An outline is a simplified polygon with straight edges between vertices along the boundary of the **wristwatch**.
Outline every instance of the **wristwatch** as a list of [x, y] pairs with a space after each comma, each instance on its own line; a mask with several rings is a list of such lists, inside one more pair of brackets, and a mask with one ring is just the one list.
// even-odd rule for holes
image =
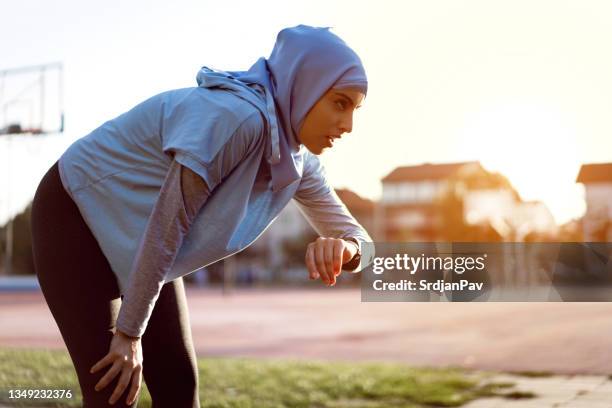
[[344, 238], [345, 240], [350, 241], [355, 243], [357, 247], [357, 251], [353, 258], [341, 266], [343, 270], [352, 271], [353, 271], [359, 266], [361, 258], [361, 250], [359, 242], [356, 238], [352, 237], [347, 237], [349, 238]]

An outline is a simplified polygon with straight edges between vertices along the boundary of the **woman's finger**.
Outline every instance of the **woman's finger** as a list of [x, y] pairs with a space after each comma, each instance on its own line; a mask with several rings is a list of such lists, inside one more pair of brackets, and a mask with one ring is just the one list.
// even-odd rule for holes
[[122, 364], [120, 360], [116, 360], [114, 364], [113, 365], [96, 385], [94, 390], [98, 391], [106, 387], [121, 370], [122, 366]]
[[324, 254], [323, 241], [317, 240], [313, 249], [314, 253], [315, 262], [318, 271], [321, 277], [324, 282], [329, 284], [331, 281], [327, 274], [326, 269], [324, 258]]
[[139, 392], [142, 379], [142, 367], [140, 364], [133, 373], [132, 377], [132, 381], [129, 394], [126, 401], [127, 404], [130, 405], [134, 403], [137, 397]]
[[317, 269], [315, 263], [313, 248], [313, 243], [309, 244], [306, 251], [305, 260], [306, 265], [309, 272], [309, 275], [311, 279], [316, 279], [318, 278], [318, 274]]
[[106, 366], [114, 361], [114, 360], [113, 356], [109, 353], [100, 360], [90, 369], [90, 373], [94, 373], [100, 369]]
[[121, 396], [129, 384], [132, 374], [133, 369], [129, 367], [124, 367], [122, 371], [121, 375], [113, 393], [110, 398], [109, 401], [110, 404], [114, 404]]
[[334, 241], [333, 261], [334, 269], [334, 276], [338, 276], [341, 271], [343, 254], [345, 245], [341, 239], [339, 239]]
[[324, 250], [323, 248], [324, 253], [325, 267], [330, 280], [330, 284], [335, 284], [335, 277], [333, 265], [333, 251], [334, 239], [329, 239], [324, 242]]

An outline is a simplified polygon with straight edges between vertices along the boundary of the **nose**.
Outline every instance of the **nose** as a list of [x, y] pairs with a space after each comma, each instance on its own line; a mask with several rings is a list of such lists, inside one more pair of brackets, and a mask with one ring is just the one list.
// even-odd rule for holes
[[352, 132], [353, 122], [353, 116], [352, 111], [350, 114], [343, 116], [339, 125], [339, 126], [341, 133], [350, 133]]

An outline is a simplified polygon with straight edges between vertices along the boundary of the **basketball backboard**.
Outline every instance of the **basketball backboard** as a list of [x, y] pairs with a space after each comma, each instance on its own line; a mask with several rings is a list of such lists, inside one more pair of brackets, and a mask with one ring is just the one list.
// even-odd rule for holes
[[62, 132], [64, 123], [63, 108], [63, 66], [60, 62], [48, 64], [22, 67], [0, 70], [0, 136], [10, 134], [41, 134]]

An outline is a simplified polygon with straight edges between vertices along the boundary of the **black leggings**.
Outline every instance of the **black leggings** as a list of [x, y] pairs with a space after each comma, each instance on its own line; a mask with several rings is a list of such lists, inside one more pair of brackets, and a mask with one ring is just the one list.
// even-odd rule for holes
[[[56, 162], [46, 174], [37, 189], [32, 208], [32, 240], [35, 268], [42, 291], [63, 338], [75, 368], [83, 397], [83, 407], [109, 407], [108, 401], [114, 390], [120, 375], [97, 393], [93, 388], [109, 369], [110, 365], [93, 374], [89, 373], [90, 368], [108, 353], [111, 339], [121, 303], [121, 298], [117, 280], [108, 262], [74, 202], [63, 188]], [[142, 339], [143, 359], [143, 376], [151, 395], [154, 407], [178, 408], [183, 407], [199, 407], [197, 362], [192, 340], [188, 311], [182, 277], [164, 285], [158, 298]], [[115, 403], [113, 407], [125, 407], [130, 386]]]

